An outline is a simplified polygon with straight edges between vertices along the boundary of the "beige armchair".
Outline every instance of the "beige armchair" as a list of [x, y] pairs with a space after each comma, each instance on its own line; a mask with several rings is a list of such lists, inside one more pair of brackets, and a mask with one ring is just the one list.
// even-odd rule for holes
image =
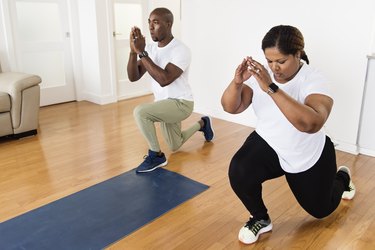
[[30, 74], [15, 72], [0, 72], [0, 137], [7, 136], [17, 138], [37, 134], [39, 110], [40, 104], [40, 88], [41, 78], [38, 76]]

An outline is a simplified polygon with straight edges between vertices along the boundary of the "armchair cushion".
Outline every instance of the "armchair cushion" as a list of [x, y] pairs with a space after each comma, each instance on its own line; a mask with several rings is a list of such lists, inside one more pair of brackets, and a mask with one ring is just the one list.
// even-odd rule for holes
[[6, 93], [0, 92], [0, 113], [5, 112], [10, 112], [11, 106], [10, 98], [8, 94]]
[[3, 92], [0, 92], [0, 137], [3, 136], [8, 135], [13, 133], [13, 131], [10, 113], [11, 105], [10, 98], [8, 94]]

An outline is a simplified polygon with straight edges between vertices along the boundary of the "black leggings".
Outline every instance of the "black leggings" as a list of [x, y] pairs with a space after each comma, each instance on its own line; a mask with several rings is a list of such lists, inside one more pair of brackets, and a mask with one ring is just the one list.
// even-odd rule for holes
[[268, 214], [262, 198], [262, 182], [285, 175], [288, 184], [296, 199], [306, 212], [317, 218], [322, 218], [332, 213], [340, 203], [342, 194], [349, 181], [348, 176], [343, 175], [342, 173], [336, 174], [337, 169], [335, 151], [333, 144], [327, 135], [325, 145], [320, 158], [314, 166], [303, 172], [294, 174], [285, 172], [281, 167], [276, 152], [269, 146], [267, 142], [255, 132], [252, 132], [243, 145], [232, 158], [229, 169], [229, 177], [232, 188], [253, 217], [258, 218], [267, 218]]

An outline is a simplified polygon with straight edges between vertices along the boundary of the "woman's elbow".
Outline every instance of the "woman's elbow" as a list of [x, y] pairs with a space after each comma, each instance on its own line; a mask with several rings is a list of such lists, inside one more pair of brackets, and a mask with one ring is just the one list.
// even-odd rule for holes
[[227, 107], [223, 106], [223, 110], [228, 113], [233, 114], [236, 112], [234, 110]]
[[237, 109], [234, 108], [230, 105], [226, 105], [226, 104], [222, 102], [222, 106], [224, 111], [231, 114], [235, 114], [237, 113]]
[[232, 110], [228, 107], [230, 106], [226, 105], [225, 101], [222, 97], [221, 102], [221, 104], [224, 111], [228, 113], [233, 113], [231, 112]]
[[316, 122], [301, 122], [297, 124], [296, 129], [300, 131], [301, 132], [307, 133], [309, 134], [313, 134], [319, 131], [323, 126], [323, 124]]

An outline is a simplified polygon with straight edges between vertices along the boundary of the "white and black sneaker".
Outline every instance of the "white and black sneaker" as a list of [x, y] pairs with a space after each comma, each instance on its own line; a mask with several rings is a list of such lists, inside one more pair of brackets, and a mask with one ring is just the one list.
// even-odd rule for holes
[[259, 235], [268, 232], [272, 230], [272, 224], [270, 219], [266, 220], [261, 219], [261, 220], [256, 219], [251, 217], [249, 221], [240, 229], [238, 237], [241, 242], [245, 244], [251, 244], [257, 241], [259, 237]]
[[349, 185], [342, 195], [342, 199], [349, 200], [353, 199], [353, 198], [355, 195], [356, 191], [354, 183], [352, 181], [351, 173], [349, 168], [345, 166], [340, 166], [337, 172], [342, 171], [349, 175], [350, 180], [349, 181]]

